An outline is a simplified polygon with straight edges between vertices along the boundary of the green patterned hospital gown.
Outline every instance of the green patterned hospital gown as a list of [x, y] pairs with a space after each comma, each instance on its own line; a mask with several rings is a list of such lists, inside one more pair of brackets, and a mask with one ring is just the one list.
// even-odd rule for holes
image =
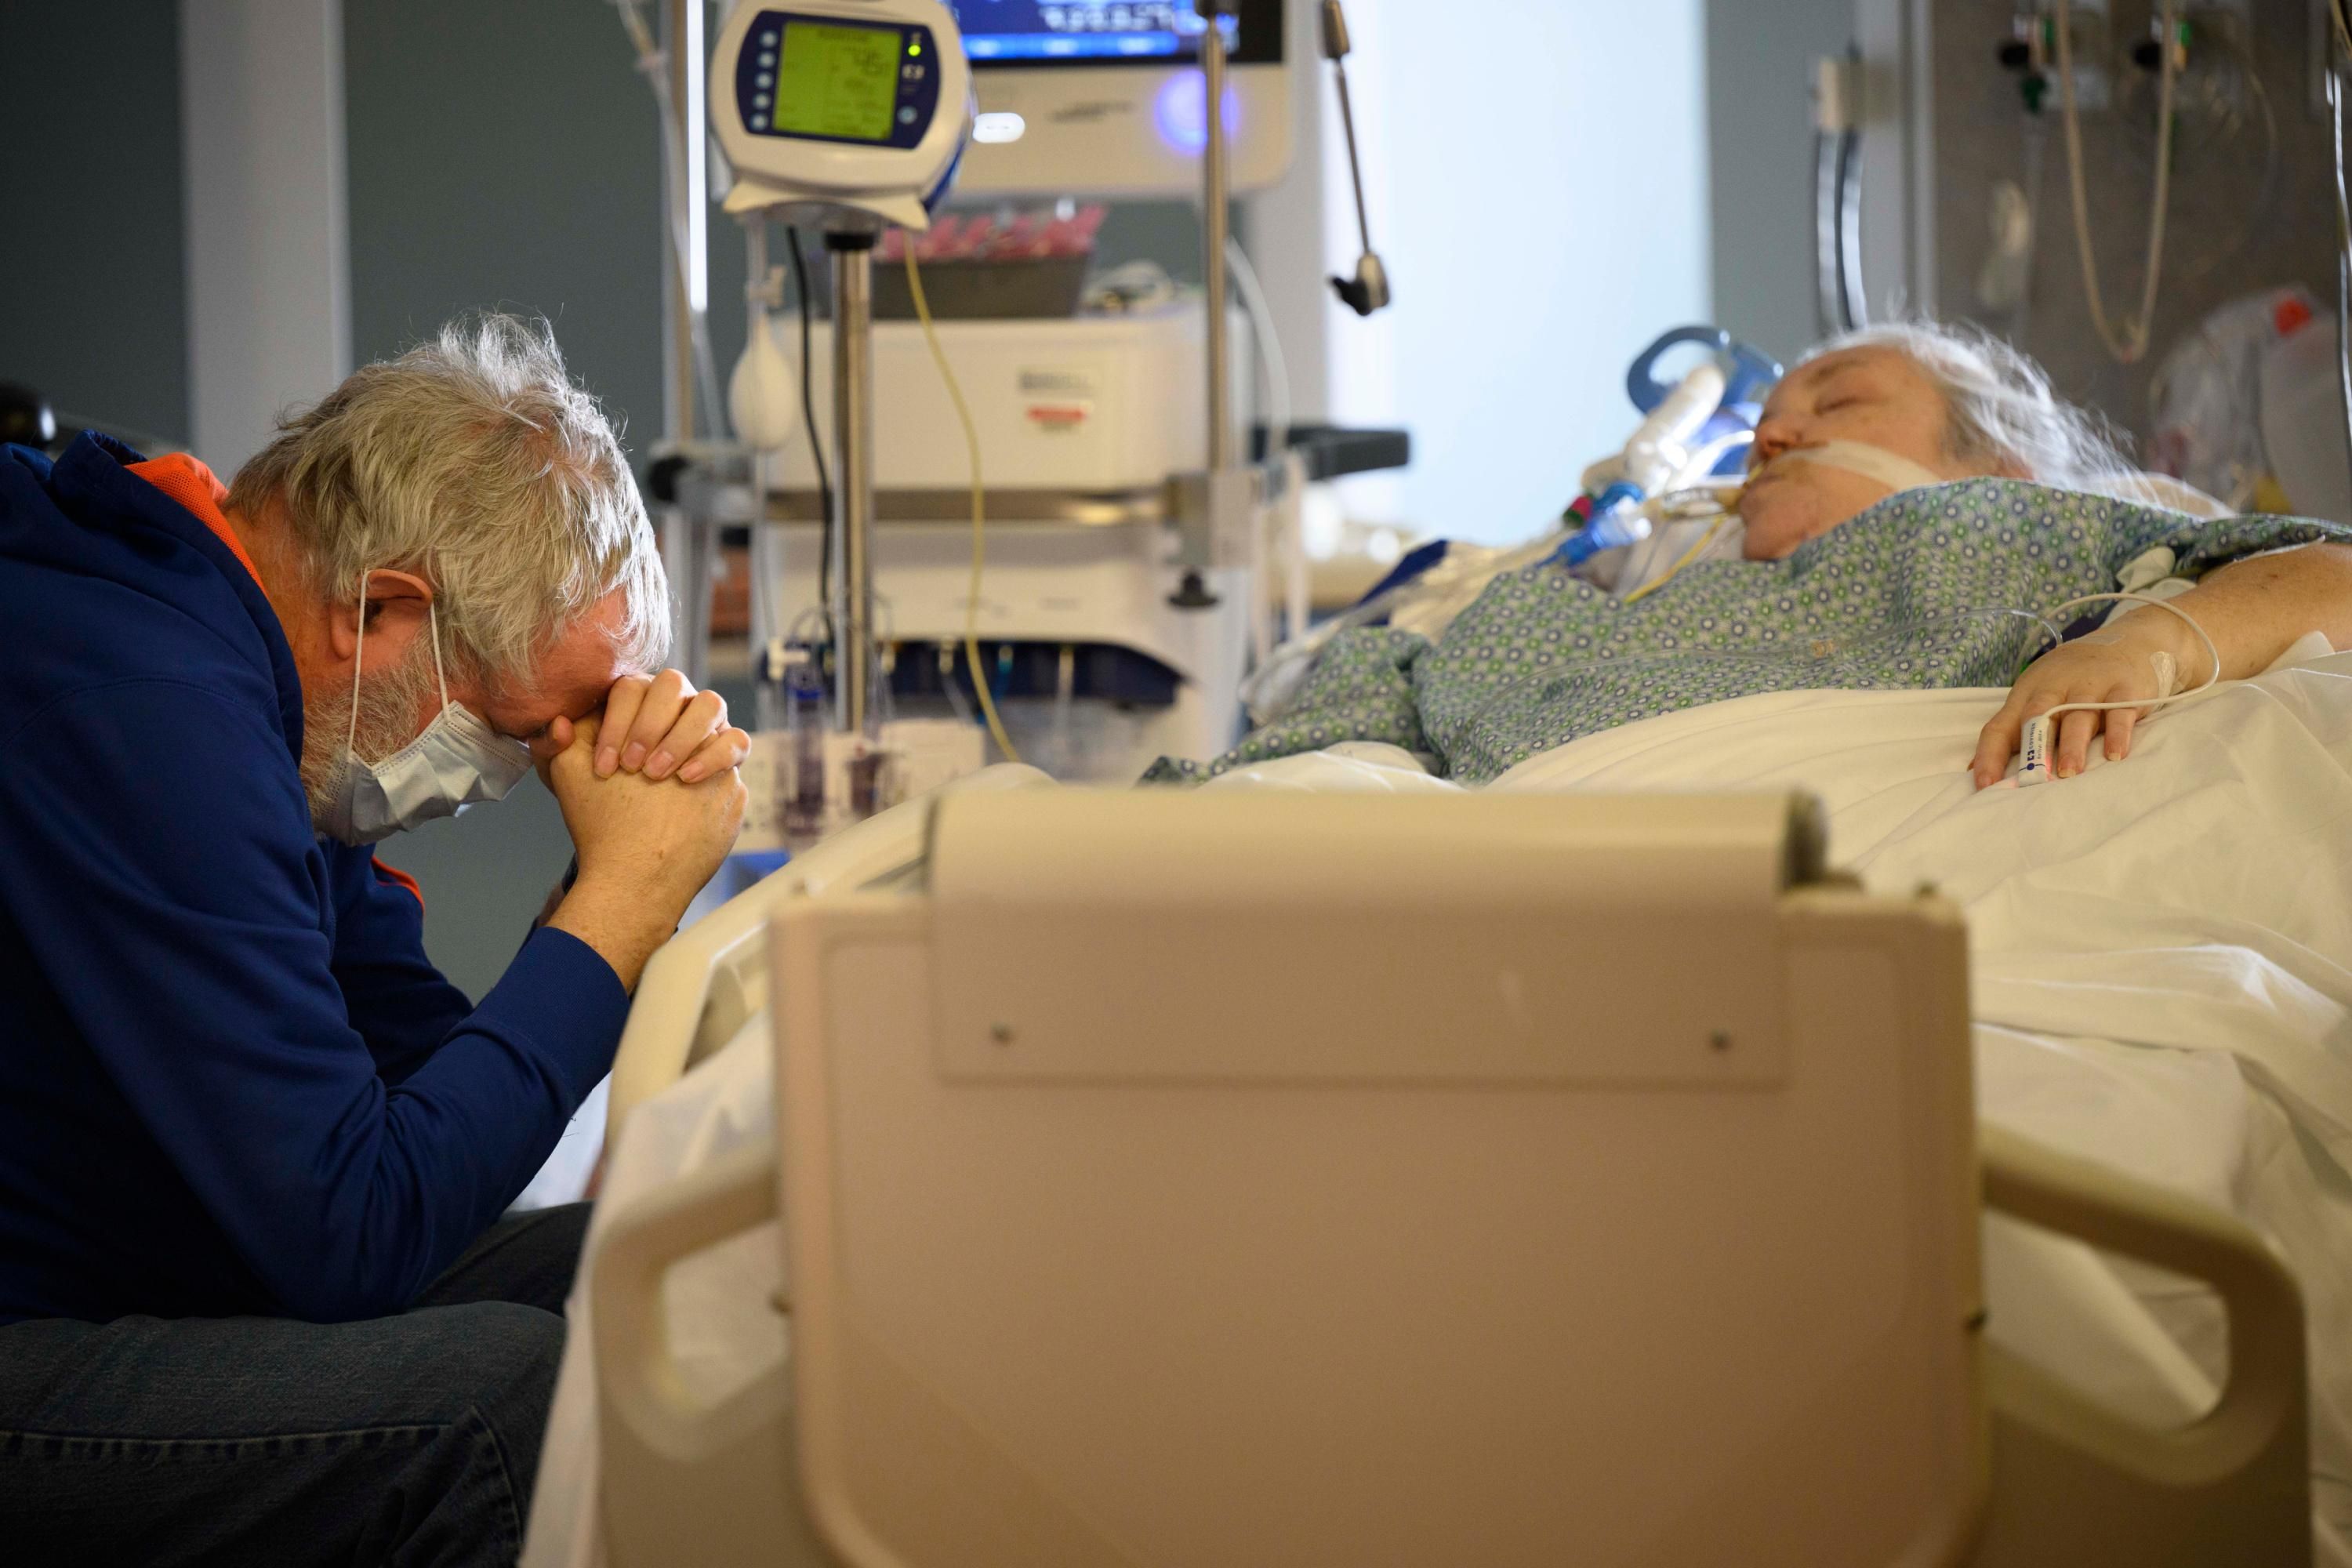
[[2119, 572], [2152, 548], [2169, 547], [2189, 574], [2252, 552], [2330, 539], [2352, 542], [2352, 530], [2294, 519], [2248, 516], [2210, 522], [2137, 504], [2011, 480], [1980, 479], [1898, 494], [1777, 563], [1719, 561], [1695, 565], [1649, 597], [1628, 605], [1549, 563], [1496, 578], [1436, 643], [1401, 629], [1366, 628], [1341, 633], [1326, 648], [1287, 713], [1210, 764], [1163, 760], [1146, 782], [1193, 781], [1275, 758], [1352, 741], [1384, 742], [1434, 757], [1441, 773], [1466, 784], [1485, 784], [1526, 759], [1579, 738], [1645, 718], [1755, 693], [1806, 689], [1889, 689], [2010, 685], [2045, 640], [2034, 615], [2076, 597], [2116, 590]]

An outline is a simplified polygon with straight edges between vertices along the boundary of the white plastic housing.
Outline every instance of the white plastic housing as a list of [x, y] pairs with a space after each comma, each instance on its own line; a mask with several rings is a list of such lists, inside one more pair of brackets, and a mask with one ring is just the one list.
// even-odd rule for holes
[[[723, 205], [730, 214], [799, 204], [822, 204], [849, 207], [919, 232], [929, 226], [926, 199], [937, 191], [953, 166], [971, 126], [971, 75], [954, 18], [939, 0], [745, 0], [730, 13], [714, 48], [710, 70], [709, 110], [712, 126], [738, 179]], [[940, 73], [937, 110], [919, 145], [909, 149], [753, 133], [744, 123], [734, 89], [736, 64], [755, 25], [774, 13], [870, 24], [921, 25], [930, 28], [937, 46], [928, 68]]]
[[[1206, 464], [1205, 313], [1195, 300], [1136, 314], [1049, 321], [952, 321], [937, 323], [940, 342], [978, 426], [985, 483], [990, 490], [1124, 493], [1157, 488], [1173, 474], [1200, 470]], [[961, 490], [969, 488], [969, 459], [961, 425], [918, 322], [881, 321], [873, 331], [877, 486], [883, 490]], [[1247, 420], [1253, 353], [1246, 319], [1234, 315], [1234, 407]], [[821, 426], [831, 405], [830, 328], [820, 322], [814, 336], [814, 392]], [[803, 442], [784, 456], [777, 481], [786, 489], [814, 489], [816, 476]], [[797, 363], [797, 322], [778, 319], [774, 326]]]

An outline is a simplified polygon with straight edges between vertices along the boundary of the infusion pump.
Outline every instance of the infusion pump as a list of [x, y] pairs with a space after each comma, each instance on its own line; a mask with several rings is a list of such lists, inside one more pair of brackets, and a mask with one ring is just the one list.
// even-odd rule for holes
[[794, 0], [774, 6], [751, 0], [736, 8], [722, 28], [712, 58], [711, 122], [738, 178], [724, 205], [730, 213], [800, 205], [852, 209], [919, 232], [951, 179], [971, 123], [971, 76], [953, 16], [939, 0]]

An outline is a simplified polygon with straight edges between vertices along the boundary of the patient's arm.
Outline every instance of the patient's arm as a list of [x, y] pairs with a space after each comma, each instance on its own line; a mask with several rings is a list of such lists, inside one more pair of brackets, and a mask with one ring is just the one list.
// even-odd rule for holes
[[[2203, 627], [2221, 657], [2221, 679], [2243, 679], [2262, 672], [2300, 637], [2314, 630], [2324, 632], [2337, 648], [2352, 648], [2352, 546], [2321, 543], [2242, 560], [2209, 573], [2196, 589], [2169, 601]], [[2195, 688], [2213, 672], [2203, 643], [2179, 616], [2142, 608], [2104, 630], [2053, 649], [2029, 668], [1981, 735], [1971, 770], [1980, 789], [2002, 779], [2027, 721], [2063, 703], [2150, 700], [2161, 694], [2157, 655], [2168, 655], [2176, 668], [2175, 689]], [[2145, 710], [2074, 712], [2061, 718], [2053, 771], [2061, 779], [2082, 772], [2093, 737], [2105, 731], [2106, 755], [2112, 762], [2128, 754], [2133, 729]]]

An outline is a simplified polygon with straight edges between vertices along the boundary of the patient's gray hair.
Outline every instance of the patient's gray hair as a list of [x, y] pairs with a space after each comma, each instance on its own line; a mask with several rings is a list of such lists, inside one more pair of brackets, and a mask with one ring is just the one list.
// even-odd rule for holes
[[279, 507], [318, 591], [337, 601], [358, 596], [363, 571], [391, 567], [416, 573], [434, 584], [444, 654], [492, 684], [527, 683], [538, 656], [614, 589], [625, 604], [614, 650], [635, 670], [656, 668], [670, 639], [668, 597], [656, 541], [614, 429], [593, 397], [571, 380], [548, 325], [488, 312], [457, 321], [398, 358], [362, 368], [320, 403], [282, 418], [275, 439], [236, 474], [231, 504], [251, 515]]
[[1906, 355], [1941, 392], [1948, 413], [1947, 449], [1958, 459], [2014, 468], [2025, 477], [2058, 488], [2114, 494], [2135, 474], [2118, 435], [2106, 421], [2056, 396], [2042, 367], [2011, 344], [1978, 328], [1916, 321], [1867, 327], [1836, 338], [1806, 354], [1807, 361], [1847, 349], [1884, 348]]

